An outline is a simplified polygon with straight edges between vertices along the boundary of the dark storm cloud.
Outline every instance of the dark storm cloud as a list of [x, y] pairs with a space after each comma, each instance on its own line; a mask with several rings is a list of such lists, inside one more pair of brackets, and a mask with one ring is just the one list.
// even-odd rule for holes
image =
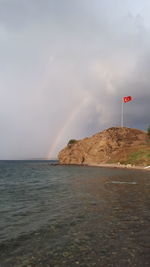
[[81, 138], [111, 126], [120, 125], [121, 115], [121, 97], [129, 95], [133, 96], [133, 101], [124, 105], [124, 121], [126, 126], [146, 129], [149, 123], [150, 107], [149, 103], [150, 91], [149, 86], [150, 48], [150, 23], [147, 11], [149, 7], [148, 1], [130, 1], [108, 0], [102, 1], [96, 0], [92, 1], [88, 0], [54, 0], [25, 0], [21, 1], [15, 0], [0, 0], [0, 97], [1, 101], [0, 110], [1, 135], [0, 142], [0, 158], [26, 158], [54, 156], [60, 148], [66, 144], [69, 138]]

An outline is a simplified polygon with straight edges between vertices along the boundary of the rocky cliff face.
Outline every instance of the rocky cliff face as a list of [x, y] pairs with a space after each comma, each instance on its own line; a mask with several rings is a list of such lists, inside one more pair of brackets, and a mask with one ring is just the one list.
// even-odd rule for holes
[[118, 127], [113, 127], [96, 134], [91, 137], [80, 140], [73, 144], [69, 145], [62, 150], [60, 152], [58, 156], [60, 164], [93, 164], [110, 163], [117, 162], [124, 163], [126, 160], [129, 154], [138, 150], [149, 146], [148, 141], [149, 143], [147, 134], [143, 131], [135, 129], [128, 128], [122, 127], [124, 128]]

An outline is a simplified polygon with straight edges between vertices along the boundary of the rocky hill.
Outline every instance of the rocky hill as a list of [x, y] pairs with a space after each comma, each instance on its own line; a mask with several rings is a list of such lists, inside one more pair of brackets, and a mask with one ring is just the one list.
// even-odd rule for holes
[[136, 129], [127, 128], [123, 127], [113, 127], [96, 134], [91, 137], [80, 140], [68, 145], [62, 150], [60, 152], [58, 156], [60, 164], [92, 164], [113, 163], [129, 164], [140, 165], [144, 165], [142, 166], [150, 165], [150, 141], [146, 132]]

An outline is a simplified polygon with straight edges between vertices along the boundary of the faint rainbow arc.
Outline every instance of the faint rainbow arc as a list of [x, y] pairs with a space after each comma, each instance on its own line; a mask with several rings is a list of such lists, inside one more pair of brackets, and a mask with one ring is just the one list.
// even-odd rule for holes
[[53, 144], [50, 149], [48, 153], [48, 157], [46, 158], [50, 159], [51, 157], [51, 155], [57, 146], [59, 142], [60, 142], [63, 135], [65, 131], [71, 122], [75, 117], [79, 111], [79, 110], [78, 106], [77, 109], [76, 107], [67, 119], [66, 122], [59, 131], [59, 132], [56, 137], [53, 143]]
[[59, 132], [56, 137], [54, 141], [52, 146], [51, 146], [49, 151], [48, 154], [47, 159], [50, 159], [52, 154], [57, 146], [61, 140], [61, 139], [67, 128], [71, 122], [78, 114], [83, 106], [85, 106], [85, 104], [88, 104], [91, 98], [92, 97], [87, 96], [84, 100], [83, 102], [82, 102], [76, 107], [75, 108], [71, 113], [67, 119], [65, 123], [59, 131]]

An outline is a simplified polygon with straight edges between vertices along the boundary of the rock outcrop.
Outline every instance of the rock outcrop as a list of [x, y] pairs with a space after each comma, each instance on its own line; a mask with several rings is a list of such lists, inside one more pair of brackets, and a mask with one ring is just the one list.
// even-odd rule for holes
[[[60, 164], [93, 164], [112, 163], [116, 162], [125, 163], [130, 155], [134, 152], [144, 149], [150, 149], [149, 140], [148, 136], [147, 136], [146, 132], [136, 129], [116, 127], [113, 127], [96, 134], [91, 137], [80, 140], [72, 144], [68, 145], [62, 150], [60, 152], [58, 156]], [[145, 165], [150, 163], [149, 162], [145, 162]]]

